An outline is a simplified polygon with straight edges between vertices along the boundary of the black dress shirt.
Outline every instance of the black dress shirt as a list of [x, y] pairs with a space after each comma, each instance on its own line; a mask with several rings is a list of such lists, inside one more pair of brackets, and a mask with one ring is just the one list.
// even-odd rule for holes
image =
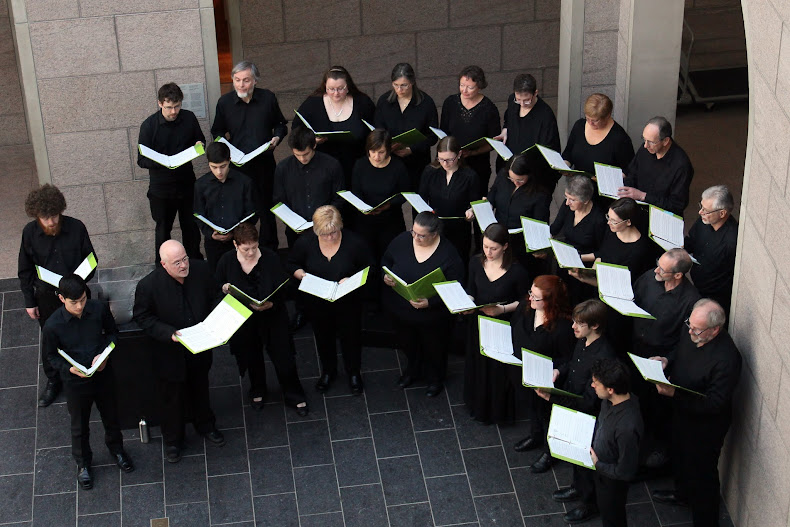
[[436, 106], [433, 99], [422, 91], [422, 101], [416, 105], [414, 96], [402, 112], [396, 97], [392, 103], [388, 101], [391, 91], [381, 95], [377, 101], [375, 127], [387, 129], [393, 137], [416, 128], [426, 136], [426, 140], [410, 145], [411, 155], [402, 158], [410, 174], [419, 176], [423, 169], [431, 160], [431, 147], [439, 140], [429, 127], [438, 127], [438, 115]]
[[592, 375], [591, 371], [594, 363], [598, 359], [608, 358], [612, 359], [616, 358], [615, 352], [605, 337], [601, 336], [588, 346], [585, 338], [577, 340], [571, 359], [567, 362], [558, 366], [559, 376], [555, 385], [566, 391], [582, 396], [582, 399], [552, 394], [550, 398], [551, 403], [558, 404], [590, 414], [596, 415], [600, 407], [600, 401], [591, 385], [592, 381]]
[[524, 117], [520, 116], [520, 106], [515, 101], [515, 95], [511, 94], [508, 100], [508, 105], [504, 115], [504, 126], [507, 130], [507, 140], [505, 144], [516, 155], [536, 144], [544, 145], [554, 150], [559, 151], [561, 147], [558, 128], [556, 118], [551, 108], [542, 98], [538, 97], [534, 106]]
[[509, 171], [504, 167], [499, 173], [489, 191], [487, 198], [494, 209], [496, 221], [509, 229], [521, 228], [521, 222], [520, 217], [523, 216], [548, 223], [549, 219], [549, 206], [552, 196], [542, 191], [539, 185], [529, 182], [517, 188], [513, 182], [508, 178]]
[[657, 319], [635, 318], [633, 322], [634, 328], [634, 336], [636, 340], [634, 348], [643, 357], [659, 355], [664, 355], [670, 350], [676, 347], [684, 326], [684, 322], [690, 315], [695, 302], [700, 299], [700, 295], [696, 288], [685, 277], [678, 286], [669, 291], [665, 290], [664, 283], [656, 281], [654, 270], [648, 270], [634, 282], [634, 302], [652, 315]]
[[[282, 113], [275, 94], [267, 89], [259, 88], [254, 88], [250, 102], [246, 103], [233, 91], [221, 96], [217, 103], [215, 120], [211, 128], [211, 133], [214, 138], [230, 135], [228, 139], [235, 147], [246, 153], [251, 152], [276, 136], [282, 141], [287, 134], [287, 121]], [[260, 154], [266, 156], [273, 156], [272, 150]]]
[[211, 349], [194, 355], [184, 345], [172, 341], [171, 336], [178, 330], [195, 325], [206, 318], [221, 299], [221, 291], [213, 278], [207, 262], [200, 260], [190, 259], [190, 271], [183, 284], [171, 277], [161, 265], [138, 282], [135, 293], [133, 319], [141, 328], [145, 334], [154, 340], [154, 369], [158, 376], [169, 381], [183, 381], [185, 377], [186, 360], [211, 362]]
[[614, 232], [607, 230], [601, 245], [594, 253], [595, 258], [601, 258], [602, 262], [629, 267], [632, 283], [647, 270], [653, 267], [653, 249], [652, 242], [646, 235], [642, 234], [638, 240], [634, 242], [626, 243], [620, 240]]
[[592, 145], [587, 142], [584, 132], [586, 119], [579, 119], [574, 125], [569, 134], [566, 146], [562, 153], [562, 158], [570, 162], [574, 168], [591, 174], [595, 174], [594, 163], [597, 162], [623, 168], [629, 165], [634, 156], [634, 149], [630, 138], [622, 126], [615, 122], [605, 138], [598, 144]]
[[320, 151], [316, 151], [314, 156], [306, 166], [293, 156], [287, 157], [278, 164], [275, 173], [273, 203], [282, 202], [309, 222], [317, 208], [324, 205], [332, 205], [341, 208], [344, 201], [336, 193], [343, 189], [344, 184], [342, 168], [336, 159]]
[[447, 172], [441, 167], [434, 167], [429, 165], [424, 169], [420, 182], [419, 194], [432, 208], [438, 217], [463, 217], [471, 202], [479, 199], [483, 196], [477, 196], [476, 176], [469, 167], [460, 167], [452, 176], [448, 184], [447, 179]]
[[[98, 300], [88, 299], [80, 317], [75, 317], [62, 306], [55, 311], [47, 320], [43, 328], [43, 353], [54, 367], [59, 370], [62, 381], [75, 390], [90, 385], [93, 378], [82, 378], [69, 372], [71, 365], [56, 350], [61, 349], [79, 364], [89, 368], [95, 356], [99, 355], [112, 341], [117, 344], [118, 330], [114, 319], [107, 305]], [[96, 372], [93, 376], [107, 374], [107, 367], [110, 363], [111, 357], [107, 359], [107, 365], [102, 372]]]
[[[469, 269], [469, 276], [466, 289], [467, 293], [475, 299], [475, 303], [479, 305], [495, 302], [502, 304], [509, 304], [527, 295], [531, 284], [526, 270], [519, 263], [514, 261], [504, 274], [492, 282], [486, 274], [480, 255], [475, 255], [470, 258]], [[506, 314], [505, 317], [498, 318], [510, 319], [510, 314]]]
[[706, 297], [725, 300], [729, 304], [733, 283], [738, 230], [738, 222], [731, 215], [718, 231], [709, 225], [704, 224], [700, 217], [695, 221], [685, 239], [684, 246], [701, 264], [692, 266], [691, 277], [700, 294]]
[[[141, 124], [138, 138], [138, 144], [146, 146], [161, 154], [168, 155], [174, 155], [194, 145], [199, 141], [205, 143], [205, 137], [196, 117], [190, 110], [181, 109], [174, 121], [167, 121], [160, 110], [151, 115]], [[143, 156], [138, 149], [137, 162], [138, 166], [149, 170], [149, 193], [153, 196], [161, 198], [171, 198], [180, 197], [191, 191], [191, 186], [194, 182], [195, 176], [191, 161], [175, 169], [171, 169]]]
[[[91, 252], [95, 253], [85, 226], [80, 220], [70, 217], [61, 215], [61, 231], [55, 236], [49, 236], [44, 233], [37, 220], [28, 223], [23, 230], [18, 262], [18, 274], [26, 308], [37, 307], [33, 287], [54, 289], [52, 286], [38, 279], [35, 267], [37, 265], [63, 276], [73, 273], [82, 262]], [[95, 270], [86, 277], [86, 281], [91, 280]]]
[[629, 481], [633, 479], [637, 472], [639, 464], [640, 443], [643, 436], [644, 427], [637, 397], [631, 393], [630, 398], [614, 406], [609, 400], [602, 402], [600, 414], [597, 418], [592, 447], [598, 457], [598, 461], [595, 466], [600, 475], [616, 480]]
[[408, 191], [409, 185], [409, 177], [406, 167], [401, 159], [393, 156], [385, 167], [379, 168], [373, 166], [367, 157], [359, 159], [355, 164], [352, 175], [352, 192], [363, 201], [374, 207], [395, 194], [397, 196], [388, 201], [389, 208], [376, 215], [363, 215], [357, 211], [358, 215], [357, 221], [375, 224], [386, 223], [399, 225], [400, 230], [404, 228], [403, 214], [400, 206], [405, 200], [400, 193]]
[[[226, 229], [231, 227], [256, 210], [252, 201], [252, 183], [248, 176], [231, 168], [225, 181], [221, 183], [211, 171], [203, 175], [196, 181], [194, 196], [194, 212], [203, 216], [217, 225]], [[199, 226], [206, 237], [210, 238], [214, 230], [203, 222], [199, 222]]]
[[[501, 132], [499, 111], [495, 104], [486, 96], [476, 105], [470, 109], [465, 108], [462, 103], [460, 94], [455, 94], [447, 97], [443, 104], [441, 116], [441, 129], [447, 134], [455, 137], [462, 147], [482, 137], [495, 137]], [[475, 171], [487, 184], [491, 174], [490, 155], [486, 153], [464, 158], [467, 165]]]
[[593, 202], [590, 212], [574, 226], [575, 214], [564, 202], [560, 207], [557, 215], [550, 227], [552, 237], [559, 239], [573, 246], [581, 254], [591, 254], [600, 246], [607, 231], [609, 231], [604, 212], [597, 203]]
[[[223, 254], [218, 263], [215, 275], [216, 282], [220, 284], [230, 283], [251, 297], [260, 300], [267, 297], [289, 277], [285, 271], [278, 255], [270, 249], [260, 246], [261, 258], [248, 274], [243, 269], [234, 250]], [[273, 304], [272, 308], [264, 311], [253, 311], [253, 315], [258, 319], [277, 310], [285, 310], [285, 286], [278, 291], [270, 300]]]
[[518, 357], [522, 356], [521, 347], [551, 358], [556, 368], [569, 360], [575, 344], [575, 339], [572, 329], [572, 321], [562, 318], [556, 319], [550, 331], [545, 324], [534, 329], [535, 311], [529, 307], [529, 300], [525, 299], [520, 302], [511, 320], [511, 329], [514, 355]]
[[643, 144], [638, 150], [632, 161], [624, 170], [625, 174], [624, 185], [636, 188], [647, 193], [643, 201], [682, 216], [689, 201], [689, 188], [694, 172], [692, 165], [686, 153], [674, 140], [669, 149], [661, 159], [647, 151]]

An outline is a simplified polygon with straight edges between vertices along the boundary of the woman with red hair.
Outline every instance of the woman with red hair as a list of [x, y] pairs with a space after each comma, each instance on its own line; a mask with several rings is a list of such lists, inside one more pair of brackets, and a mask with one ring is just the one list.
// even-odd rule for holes
[[[559, 277], [552, 275], [540, 275], [534, 279], [527, 298], [520, 303], [511, 321], [513, 346], [515, 355], [521, 357], [523, 348], [551, 358], [555, 368], [567, 361], [570, 357], [575, 345], [575, 339], [572, 328], [571, 313], [566, 286]], [[521, 398], [525, 403], [531, 429], [528, 436], [515, 444], [515, 450], [521, 452], [544, 446], [541, 456], [529, 467], [532, 473], [543, 473], [551, 468], [552, 460], [545, 442], [551, 406], [544, 400], [538, 397], [532, 389], [525, 392]], [[514, 368], [512, 374], [518, 374], [520, 383], [521, 370]]]

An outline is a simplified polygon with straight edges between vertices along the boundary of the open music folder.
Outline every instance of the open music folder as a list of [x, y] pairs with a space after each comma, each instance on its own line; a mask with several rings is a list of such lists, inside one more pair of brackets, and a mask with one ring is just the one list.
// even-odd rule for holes
[[[332, 131], [316, 131], [312, 126], [298, 111], [294, 110], [297, 117], [302, 121], [304, 125], [312, 131], [318, 137], [323, 137], [329, 139], [351, 140], [354, 137], [351, 131], [346, 130]], [[370, 123], [366, 123], [369, 127], [370, 127]]]
[[205, 320], [193, 326], [179, 330], [180, 335], [175, 335], [178, 341], [194, 354], [225, 344], [249, 317], [253, 312], [231, 295], [227, 294], [223, 299], [206, 318]]
[[551, 239], [550, 243], [559, 267], [564, 268], [586, 269], [576, 248], [569, 244], [557, 240]]
[[385, 204], [393, 198], [399, 194], [397, 194], [389, 197], [377, 205], [372, 206], [363, 201], [352, 192], [347, 190], [337, 191], [337, 194], [358, 210], [364, 214], [368, 214], [372, 211], [377, 209]]
[[276, 287], [271, 293], [261, 300], [256, 299], [246, 294], [240, 289], [232, 284], [229, 284], [229, 293], [236, 299], [249, 305], [254, 305], [257, 307], [261, 307], [266, 302], [286, 284], [289, 282], [290, 278], [286, 278], [286, 280]]
[[437, 294], [436, 290], [433, 286], [434, 284], [447, 281], [440, 267], [410, 284], [407, 283], [388, 268], [382, 265], [382, 271], [395, 281], [395, 285], [393, 288], [397, 293], [405, 299], [411, 301], [415, 301], [422, 298], [427, 299], [431, 298]]
[[111, 342], [98, 356], [91, 366], [84, 366], [75, 360], [63, 350], [59, 349], [57, 350], [59, 354], [85, 377], [91, 377], [105, 361], [115, 347], [115, 342]]
[[312, 227], [314, 223], [305, 219], [293, 211], [286, 205], [280, 202], [271, 208], [270, 211], [281, 220], [281, 221], [295, 232], [300, 233]]
[[214, 142], [220, 142], [226, 144], [230, 150], [231, 162], [237, 166], [242, 166], [262, 153], [268, 150], [271, 145], [271, 141], [266, 142], [250, 152], [245, 154], [244, 152], [237, 148], [224, 138], [222, 137], [217, 137]]
[[[91, 252], [73, 272], [84, 279], [97, 267], [97, 261], [93, 252]], [[57, 288], [59, 287], [59, 283], [62, 278], [62, 275], [53, 272], [41, 266], [34, 266], [39, 279]]]
[[590, 452], [595, 426], [596, 419], [594, 416], [573, 410], [560, 405], [554, 404], [552, 408], [547, 439], [551, 456], [595, 471]]
[[443, 302], [451, 313], [459, 313], [467, 311], [497, 304], [497, 302], [479, 305], [477, 305], [471, 300], [461, 284], [457, 281], [448, 281], [433, 284], [433, 286]]
[[705, 395], [699, 392], [685, 388], [681, 386], [672, 383], [666, 378], [661, 361], [640, 357], [633, 354], [627, 353], [645, 380], [654, 384], [659, 384], [668, 385], [704, 397]]
[[[684, 244], [684, 221], [682, 217], [653, 205], [649, 205], [649, 230], [648, 234], [651, 239], [666, 251], [676, 248], [682, 248]], [[690, 255], [693, 263], [698, 264], [700, 262]]]
[[478, 314], [479, 346], [481, 355], [506, 364], [517, 365], [521, 365], [522, 360], [513, 354], [512, 336], [510, 323], [506, 321]]
[[598, 284], [599, 297], [605, 303], [623, 315], [639, 318], [656, 319], [652, 315], [635, 304], [630, 271], [626, 266], [597, 262], [595, 267]]
[[481, 232], [484, 232], [487, 227], [492, 224], [497, 222], [491, 203], [486, 200], [476, 200], [478, 201], [469, 202], [480, 228]]
[[582, 174], [592, 176], [586, 172], [570, 168], [562, 157], [560, 153], [548, 147], [539, 144], [535, 144], [521, 152], [525, 155], [533, 162], [550, 168], [554, 170], [567, 173]]
[[237, 227], [237, 226], [255, 216], [255, 213], [253, 212], [232, 226], [227, 228], [219, 226], [203, 216], [197, 213], [193, 213], [194, 217], [210, 227], [215, 231], [220, 234], [227, 234]]
[[532, 351], [525, 348], [521, 348], [522, 354], [522, 385], [529, 388], [536, 388], [554, 394], [578, 398], [582, 396], [561, 389], [555, 388], [552, 380], [554, 367], [552, 359], [544, 355]]
[[144, 145], [139, 144], [138, 149], [143, 156], [156, 162], [161, 165], [171, 169], [177, 168], [205, 154], [204, 146], [201, 144], [194, 145], [176, 154], [170, 155], [162, 154]]
[[549, 248], [551, 247], [551, 237], [549, 225], [545, 222], [530, 218], [521, 216], [522, 233], [525, 241], [525, 245], [527, 252], [533, 252]]
[[344, 296], [361, 287], [366, 283], [370, 268], [369, 266], [349, 277], [341, 283], [328, 280], [319, 277], [308, 273], [307, 272], [302, 279], [298, 290], [318, 297], [333, 303]]

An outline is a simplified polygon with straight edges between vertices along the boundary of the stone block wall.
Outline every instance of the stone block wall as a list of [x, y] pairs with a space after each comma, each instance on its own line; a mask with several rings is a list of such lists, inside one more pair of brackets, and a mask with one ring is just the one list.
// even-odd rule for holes
[[0, 91], [3, 95], [0, 99], [0, 120], [3, 124], [0, 128], [0, 147], [5, 146], [29, 144], [29, 139], [21, 87], [9, 8], [6, 0], [0, 0]]
[[[694, 42], [690, 59], [690, 70], [704, 69], [742, 67], [747, 66], [747, 55], [743, 16], [740, 0], [686, 0], [685, 19], [694, 35]], [[687, 45], [687, 33], [684, 32], [684, 51]]]

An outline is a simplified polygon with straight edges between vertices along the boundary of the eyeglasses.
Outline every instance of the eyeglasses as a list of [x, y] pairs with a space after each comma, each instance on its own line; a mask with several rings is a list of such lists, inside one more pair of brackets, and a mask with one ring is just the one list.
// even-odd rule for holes
[[452, 158], [442, 159], [437, 156], [437, 161], [443, 164], [451, 164], [455, 162], [459, 157], [460, 156], [456, 156]]
[[698, 205], [700, 214], [703, 215], [707, 215], [724, 210], [722, 209], [717, 209], [711, 210], [709, 211], [704, 208], [701, 202], [699, 202]]
[[189, 259], [189, 255], [186, 255], [182, 258], [171, 262], [171, 265], [177, 267], [183, 264], [184, 264], [188, 263]]
[[616, 221], [611, 218], [610, 217], [607, 213], [605, 216], [605, 218], [608, 224], [613, 225], [618, 225], [629, 220], [624, 220]]
[[581, 200], [578, 199], [565, 194], [565, 200], [568, 202], [573, 203], [581, 201]]
[[687, 318], [684, 322], [686, 326], [694, 335], [698, 337], [700, 336], [711, 328], [707, 328], [700, 331], [698, 331], [690, 325], [690, 319]]
[[662, 275], [667, 274], [672, 274], [675, 272], [665, 270], [659, 265], [660, 258], [656, 259], [656, 267]]
[[335, 230], [327, 233], [319, 234], [320, 237], [329, 238], [334, 236], [338, 234], [339, 232], [339, 230]]
[[535, 97], [533, 97], [529, 99], [522, 99], [514, 98], [514, 102], [518, 105], [527, 107], [531, 105], [536, 101]]
[[543, 301], [543, 299], [541, 298], [537, 298], [534, 293], [530, 290], [528, 295], [530, 299], [535, 301], [538, 302]]
[[661, 140], [657, 141], [652, 141], [645, 139], [647, 138], [642, 137], [642, 139], [643, 143], [644, 143], [651, 146], [655, 146], [661, 143]]
[[334, 88], [326, 88], [326, 92], [329, 93], [343, 93], [349, 90], [347, 86], [342, 86], [344, 87]]
[[422, 241], [434, 235], [435, 233], [422, 234], [418, 233], [413, 230], [409, 231], [413, 238]]
[[410, 83], [402, 84], [397, 84], [393, 83], [392, 85], [393, 89], [398, 90], [405, 90], [409, 89], [412, 85]]
[[523, 177], [515, 178], [508, 176], [507, 180], [508, 179], [516, 185], [520, 185], [524, 184], [528, 181], [528, 177]]

